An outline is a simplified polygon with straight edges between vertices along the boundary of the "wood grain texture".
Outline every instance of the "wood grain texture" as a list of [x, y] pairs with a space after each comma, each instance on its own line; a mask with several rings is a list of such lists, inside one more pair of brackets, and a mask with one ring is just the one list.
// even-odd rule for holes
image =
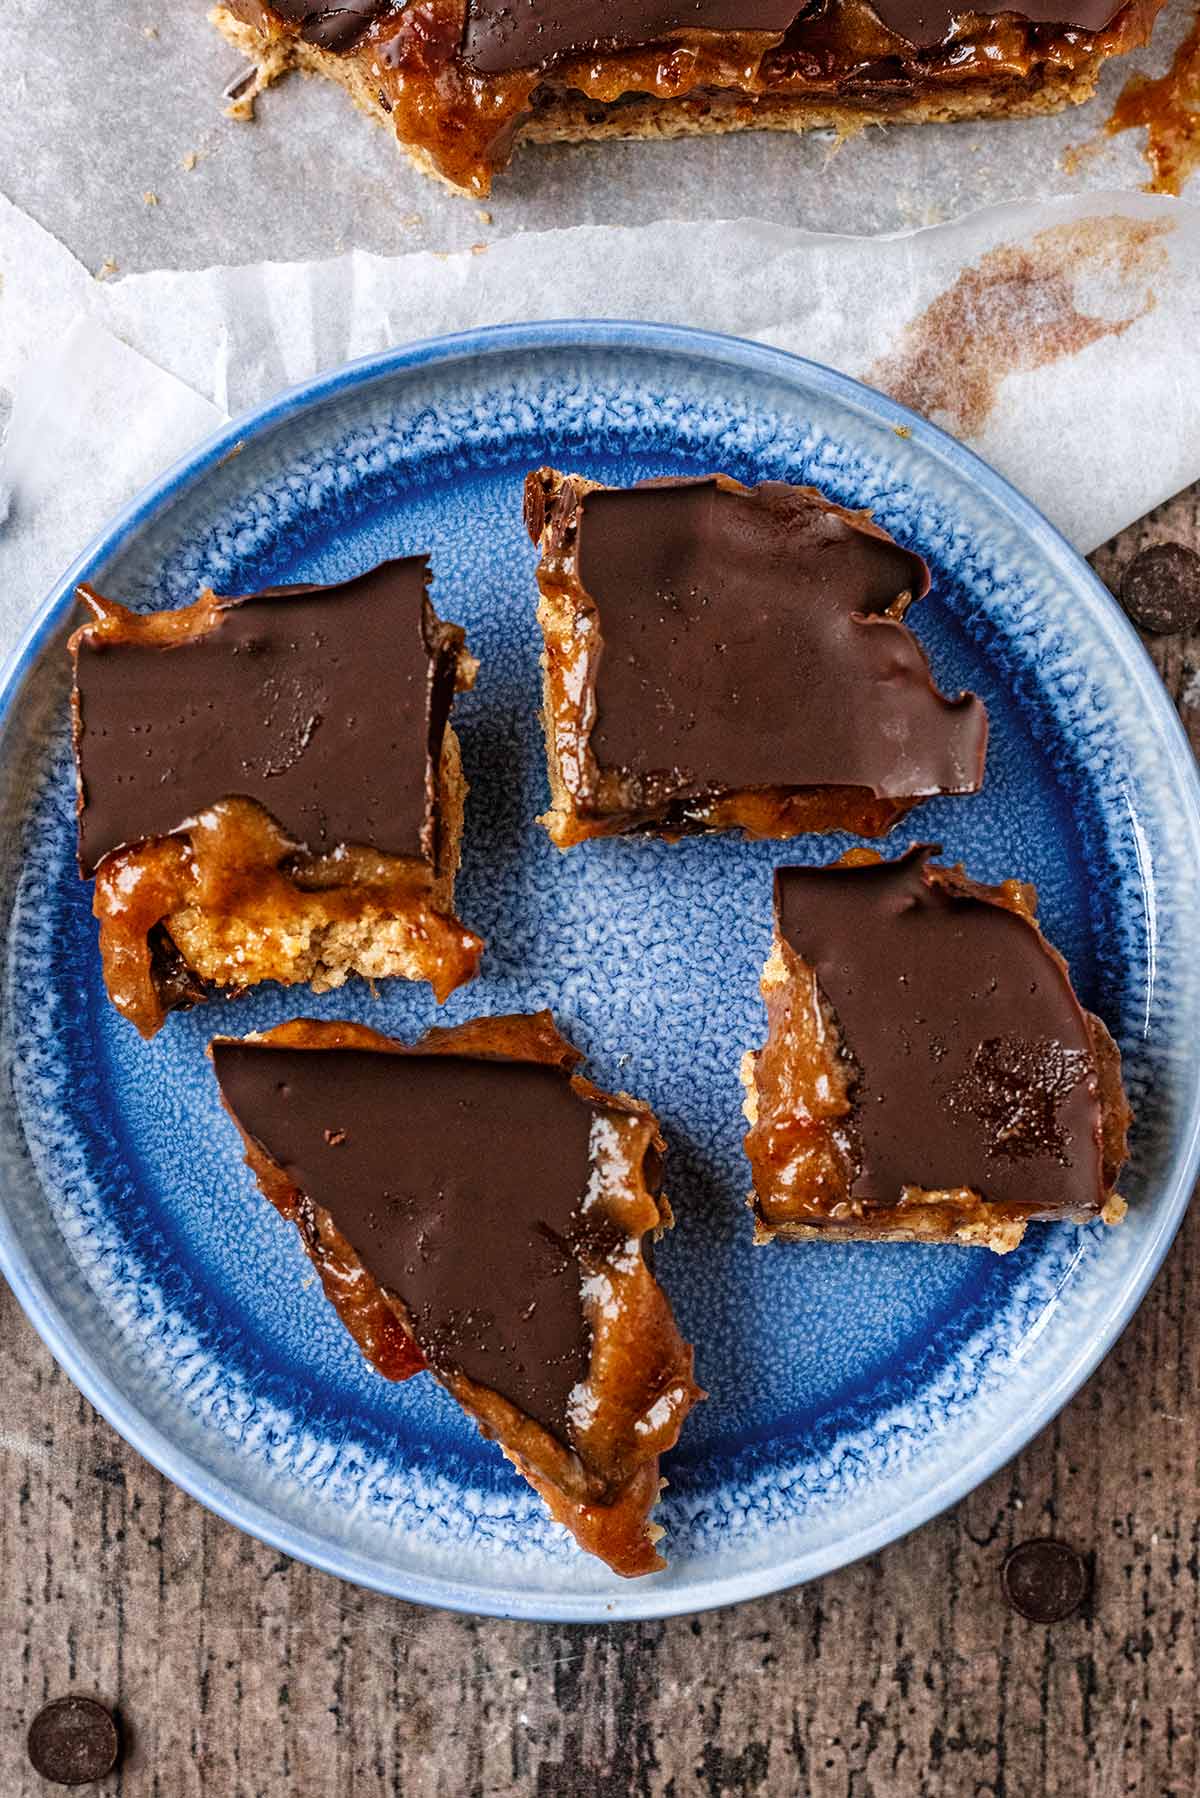
[[[5, 1288], [0, 1287], [0, 1337], [7, 1355], [0, 1400], [0, 1798], [47, 1798], [24, 1758], [25, 1729], [41, 1703], [70, 1689], [118, 1706], [130, 1742], [120, 1770], [94, 1791], [131, 1798], [750, 1798], [1185, 1798], [1200, 1790], [1196, 1713], [1200, 1649], [1200, 1328], [1200, 1210], [1188, 1219], [1153, 1290], [1113, 1354], [1059, 1419], [1014, 1462], [944, 1517], [878, 1555], [799, 1591], [698, 1618], [600, 1629], [461, 1620], [355, 1590], [245, 1539], [169, 1486], [107, 1427], [55, 1366]], [[997, 1568], [1010, 1544], [1044, 1532], [1062, 1536], [1093, 1556], [1097, 1586], [1087, 1613], [1051, 1629], [1022, 1622], [1001, 1601]], [[1175, 537], [1200, 548], [1200, 485], [1129, 530], [1092, 559], [1110, 585], [1138, 547]], [[1200, 635], [1149, 644], [1200, 748]]]

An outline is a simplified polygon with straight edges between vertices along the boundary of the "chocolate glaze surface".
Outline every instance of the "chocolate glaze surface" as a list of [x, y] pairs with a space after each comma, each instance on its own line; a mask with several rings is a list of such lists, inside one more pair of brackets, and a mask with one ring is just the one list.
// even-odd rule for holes
[[271, 588], [256, 596], [220, 602], [212, 629], [163, 645], [87, 628], [76, 636], [77, 751], [81, 788], [79, 847], [81, 872], [89, 876], [105, 854], [122, 845], [169, 835], [218, 800], [240, 796], [257, 801], [298, 844], [318, 853], [345, 843], [432, 861], [436, 852], [436, 770], [456, 677], [459, 632], [438, 622], [426, 596], [426, 558], [390, 561], [344, 584]]
[[782, 33], [808, 6], [797, 6], [796, 0], [469, 0], [463, 50], [464, 59], [481, 73], [496, 73], [536, 66], [552, 58], [593, 49], [635, 47], [688, 30]]
[[881, 615], [905, 593], [919, 598], [929, 586], [926, 564], [862, 519], [830, 506], [810, 490], [770, 482], [746, 491], [712, 478], [628, 489], [597, 489], [582, 496], [576, 521], [579, 582], [597, 607], [601, 639], [590, 746], [599, 766], [663, 775], [677, 791], [831, 785], [862, 787], [883, 798], [974, 791], [981, 781], [986, 738], [986, 711], [973, 695], [947, 701], [934, 688], [921, 645], [902, 621]]
[[242, 1127], [313, 1203], [327, 1210], [374, 1279], [403, 1302], [419, 1347], [438, 1373], [459, 1373], [499, 1394], [565, 1443], [570, 1393], [588, 1374], [591, 1335], [582, 1308], [580, 1252], [595, 1246], [581, 1208], [590, 1178], [592, 1121], [605, 1114], [571, 1086], [568, 1067], [440, 1053], [291, 1048], [218, 1039], [211, 1049], [223, 1097]]
[[336, 0], [328, 0], [315, 4], [310, 0], [269, 0], [273, 11], [282, 18], [300, 26], [301, 36], [308, 42], [330, 51], [343, 52], [353, 47], [376, 18], [390, 11], [398, 10], [395, 0], [361, 0], [355, 5], [338, 4]]
[[973, 0], [970, 5], [956, 6], [944, 0], [871, 0], [872, 6], [883, 23], [917, 49], [932, 49], [947, 39], [956, 20], [973, 15], [984, 18], [994, 18], [1009, 14], [1036, 24], [1052, 24], [1096, 33], [1113, 20], [1124, 0], [1020, 0], [1016, 5], [999, 0]]
[[[482, 75], [502, 75], [582, 54], [637, 48], [693, 31], [764, 34], [781, 40], [794, 26], [836, 10], [837, 0], [813, 0], [801, 6], [794, 0], [466, 0], [461, 56], [465, 64]], [[1000, 0], [976, 0], [969, 6], [956, 6], [948, 0], [872, 0], [875, 13], [891, 31], [919, 51], [943, 44], [958, 18], [1015, 16], [1037, 24], [1052, 24], [1093, 32], [1102, 30], [1118, 13], [1123, 0]], [[377, 19], [404, 13], [403, 0], [360, 0], [352, 6], [329, 0], [268, 0], [275, 15], [298, 26], [305, 41], [338, 54], [353, 50]]]
[[[783, 35], [800, 19], [823, 16], [837, 3], [797, 5], [795, 0], [469, 0], [463, 47], [464, 60], [483, 75], [537, 66], [551, 59], [595, 50], [632, 48], [687, 31], [700, 30]], [[1018, 6], [998, 0], [976, 0], [969, 6], [955, 6], [947, 0], [871, 0], [882, 23], [916, 48], [931, 48], [946, 39], [955, 20], [964, 16], [995, 17], [1008, 12], [1035, 22], [1063, 24], [1097, 32], [1119, 12], [1121, 0], [1021, 0]]]
[[815, 972], [840, 1029], [842, 1049], [857, 1069], [851, 1126], [860, 1163], [852, 1195], [869, 1203], [895, 1205], [906, 1185], [936, 1192], [968, 1187], [989, 1201], [1075, 1211], [1096, 1210], [1104, 1201], [1100, 1099], [1087, 1022], [1063, 967], [1030, 920], [987, 896], [987, 889], [927, 866], [930, 846], [917, 846], [895, 861], [863, 866], [779, 869], [775, 881], [779, 933]]

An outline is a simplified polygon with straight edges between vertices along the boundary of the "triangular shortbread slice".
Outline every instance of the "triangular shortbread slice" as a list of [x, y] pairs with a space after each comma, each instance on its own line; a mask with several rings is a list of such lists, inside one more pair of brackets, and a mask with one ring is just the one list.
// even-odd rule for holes
[[358, 1025], [300, 1020], [243, 1040], [217, 1038], [211, 1050], [224, 1102], [244, 1137], [248, 1160], [266, 1196], [297, 1226], [331, 1301], [366, 1357], [390, 1379], [428, 1369], [499, 1446], [581, 1544], [624, 1576], [661, 1568], [649, 1515], [660, 1494], [659, 1455], [674, 1445], [697, 1391], [691, 1356], [642, 1249], [673, 1220], [660, 1186], [664, 1146], [654, 1114], [628, 1097], [604, 1093], [574, 1072], [581, 1058], [545, 1013], [484, 1019], [429, 1033], [412, 1048]]

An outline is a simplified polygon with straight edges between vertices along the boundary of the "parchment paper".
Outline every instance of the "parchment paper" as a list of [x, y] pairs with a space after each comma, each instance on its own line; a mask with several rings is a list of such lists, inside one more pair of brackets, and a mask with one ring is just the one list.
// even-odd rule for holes
[[[261, 98], [253, 124], [226, 119], [221, 95], [240, 58], [207, 22], [208, 0], [70, 0], [59, 29], [47, 30], [48, 0], [3, 0], [0, 54], [0, 190], [66, 241], [93, 271], [111, 256], [125, 273], [255, 259], [310, 260], [358, 247], [389, 255], [420, 248], [454, 250], [519, 234], [584, 224], [639, 225], [665, 217], [711, 222], [743, 216], [814, 231], [870, 234], [942, 223], [988, 205], [1137, 187], [1148, 178], [1138, 132], [1103, 135], [1116, 98], [1133, 69], [1160, 75], [1195, 11], [1196, 0], [1166, 0], [1149, 47], [1105, 65], [1094, 100], [1058, 114], [1004, 121], [867, 130], [837, 150], [828, 132], [797, 137], [757, 132], [670, 142], [531, 147], [519, 153], [483, 210], [413, 171], [383, 131], [330, 82], [290, 77]], [[1200, 201], [1200, 174], [1188, 197]], [[66, 28], [72, 15], [87, 28]]]
[[830, 363], [889, 391], [970, 443], [1019, 485], [1086, 552], [1200, 475], [1200, 211], [1184, 203], [1127, 193], [989, 209], [953, 224], [886, 238], [833, 237], [744, 220], [529, 233], [480, 252], [379, 257], [360, 251], [317, 263], [266, 264], [98, 281], [19, 209], [0, 201], [0, 388], [12, 391], [12, 418], [0, 468], [9, 514], [0, 534], [0, 629], [7, 637], [120, 502], [224, 418], [325, 367], [419, 337], [511, 319], [611, 316], [684, 322], [751, 337]]

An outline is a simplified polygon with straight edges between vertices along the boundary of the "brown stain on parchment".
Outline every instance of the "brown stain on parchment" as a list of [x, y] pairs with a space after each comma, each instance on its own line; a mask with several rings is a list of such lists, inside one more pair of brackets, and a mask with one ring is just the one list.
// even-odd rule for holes
[[1152, 171], [1151, 180], [1145, 184], [1146, 191], [1180, 195], [1185, 181], [1200, 168], [1200, 11], [1189, 32], [1177, 48], [1170, 70], [1154, 81], [1141, 74], [1133, 74], [1123, 88], [1105, 131], [1110, 135], [1141, 126], [1148, 129], [1144, 153]]
[[[1120, 336], [1157, 304], [1150, 278], [1166, 267], [1166, 247], [1160, 240], [1174, 227], [1171, 220], [1148, 221], [1113, 215], [1067, 222], [1038, 232], [1026, 243], [1001, 245], [985, 254], [907, 326], [896, 349], [877, 360], [863, 378], [899, 402], [965, 436], [978, 434], [993, 409], [1001, 383], [1009, 373], [1031, 371], [1076, 353], [1103, 338]], [[1075, 290], [1080, 275], [1111, 276], [1129, 285], [1122, 310], [1103, 318], [1082, 310]]]

